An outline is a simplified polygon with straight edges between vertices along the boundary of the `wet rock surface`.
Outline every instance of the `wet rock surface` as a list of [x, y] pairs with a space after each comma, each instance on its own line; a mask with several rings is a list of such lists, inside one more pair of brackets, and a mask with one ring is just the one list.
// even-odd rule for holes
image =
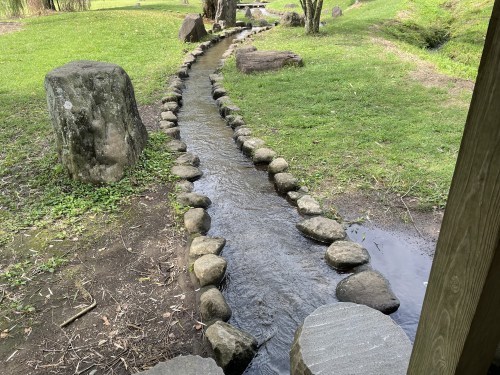
[[344, 228], [337, 221], [323, 217], [319, 216], [308, 219], [303, 220], [297, 224], [297, 229], [305, 236], [321, 242], [327, 243], [331, 243], [337, 240], [345, 238], [346, 234]]
[[227, 266], [227, 262], [222, 257], [212, 254], [208, 254], [200, 257], [194, 263], [194, 272], [201, 286], [214, 285], [218, 285], [222, 280], [225, 274]]
[[172, 174], [182, 179], [185, 179], [189, 181], [194, 181], [201, 177], [203, 175], [202, 174], [201, 170], [196, 167], [191, 166], [187, 165], [177, 165], [173, 167], [172, 168]]
[[349, 303], [338, 303], [320, 307], [305, 319], [304, 324], [297, 330], [290, 355], [291, 361], [291, 375], [350, 375], [354, 374], [373, 375], [402, 375], [406, 374], [412, 347], [410, 341], [402, 329], [393, 322], [391, 318], [377, 311], [366, 306]]
[[223, 371], [212, 358], [203, 358], [199, 356], [187, 355], [189, 356], [182, 356], [176, 357], [166, 362], [160, 362], [151, 369], [137, 373], [137, 375], [201, 375], [199, 374], [208, 375], [224, 375]]
[[226, 241], [224, 238], [218, 237], [214, 237], [200, 236], [193, 239], [190, 246], [190, 257], [198, 257], [209, 254], [219, 255], [225, 245]]
[[206, 335], [214, 351], [217, 364], [223, 368], [226, 374], [241, 374], [252, 360], [256, 352], [257, 346], [256, 340], [250, 335], [226, 323], [220, 322], [216, 322], [206, 330]]
[[301, 214], [308, 215], [321, 215], [323, 212], [319, 203], [312, 196], [308, 195], [304, 195], [298, 199], [297, 202], [298, 210]]
[[109, 183], [118, 181], [122, 178], [127, 168], [135, 164], [146, 144], [148, 137], [147, 131], [139, 116], [131, 81], [126, 72], [118, 65], [93, 61], [75, 61], [50, 71], [45, 78], [45, 86], [49, 111], [56, 137], [59, 158], [64, 168], [73, 179], [92, 183]]
[[337, 241], [328, 247], [325, 256], [326, 262], [337, 270], [346, 271], [365, 264], [369, 262], [370, 258], [368, 251], [360, 245], [354, 242], [348, 241]]
[[208, 326], [218, 321], [222, 321], [226, 322], [230, 319], [232, 312], [221, 292], [217, 288], [213, 286], [208, 286], [202, 290], [200, 298], [200, 305], [199, 309], [204, 323]]
[[392, 291], [389, 283], [381, 273], [371, 270], [367, 270], [352, 275], [339, 282], [336, 289], [336, 295], [339, 301], [344, 302], [351, 302], [368, 306], [372, 308], [380, 311], [385, 314], [390, 314], [398, 310], [400, 304], [399, 300]]
[[196, 233], [205, 234], [210, 228], [211, 222], [211, 218], [205, 210], [201, 208], [193, 208], [189, 210], [184, 214], [184, 225], [187, 231], [192, 234]]

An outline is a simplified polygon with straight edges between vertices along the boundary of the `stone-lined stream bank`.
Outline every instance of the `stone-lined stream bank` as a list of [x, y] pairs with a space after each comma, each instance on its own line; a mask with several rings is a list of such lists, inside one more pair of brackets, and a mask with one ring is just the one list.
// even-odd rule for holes
[[[253, 154], [253, 161], [241, 152], [240, 147], [248, 155], [265, 146], [252, 139], [243, 128], [236, 129], [242, 134], [235, 144], [233, 130], [221, 117], [213, 97], [211, 82], [217, 82], [218, 78], [211, 76], [220, 65], [220, 59], [228, 57], [227, 49], [233, 41], [227, 38], [206, 51], [198, 50], [194, 59], [188, 55], [186, 66], [179, 69], [179, 77], [188, 79], [182, 83], [182, 106], [180, 110], [173, 103], [180, 99], [179, 92], [170, 93], [166, 101], [160, 127], [174, 138], [182, 138], [171, 143], [172, 148], [191, 153], [182, 155], [183, 164], [192, 164], [182, 171], [178, 168], [173, 172], [195, 182], [193, 186], [184, 182], [185, 191], [194, 188], [195, 195], [180, 194], [180, 199], [198, 207], [187, 212], [185, 224], [189, 233], [201, 233], [225, 243], [213, 244], [217, 249], [205, 257], [217, 272], [206, 272], [205, 265], [195, 263], [193, 267], [201, 285], [218, 285], [223, 276], [221, 289], [227, 303], [223, 320], [229, 319], [229, 323], [254, 337], [259, 351], [244, 374], [290, 374], [290, 351], [295, 332], [307, 316], [320, 306], [337, 302], [337, 284], [349, 275], [333, 270], [325, 261], [326, 245], [307, 238], [297, 230], [297, 224], [304, 221], [304, 217], [282, 197], [278, 195], [267, 171], [255, 168], [256, 157], [269, 162], [275, 155], [268, 150]], [[386, 233], [374, 228], [358, 227], [347, 229], [348, 237], [367, 248], [371, 259], [369, 265], [389, 279], [395, 293], [401, 302], [401, 308], [391, 317], [404, 328], [409, 337], [413, 339], [420, 310], [431, 261], [419, 248], [433, 246], [419, 241], [416, 246], [399, 241], [399, 236]], [[218, 101], [220, 111], [234, 128], [241, 124], [231, 122], [243, 120], [228, 116], [236, 107], [227, 99]], [[286, 177], [275, 175], [276, 188], [283, 193], [299, 188], [282, 186], [297, 184]], [[304, 191], [291, 195], [296, 200], [306, 194], [305, 205], [321, 213], [316, 201]], [[394, 306], [383, 306], [387, 313], [394, 311]], [[343, 239], [343, 228], [335, 239]], [[212, 287], [210, 294], [217, 294]]]

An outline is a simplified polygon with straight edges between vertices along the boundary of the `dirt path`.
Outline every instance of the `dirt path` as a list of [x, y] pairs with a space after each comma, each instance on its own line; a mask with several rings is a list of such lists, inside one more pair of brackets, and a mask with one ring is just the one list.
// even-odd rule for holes
[[22, 24], [17, 22], [0, 22], [0, 35], [17, 31], [20, 31], [22, 28]]
[[[23, 303], [35, 307], [34, 313], [6, 312], [9, 302], [18, 291], [4, 285], [6, 293], [0, 306], [4, 309], [0, 316], [3, 330], [0, 342], [0, 366], [2, 374], [16, 375], [39, 374], [129, 374], [148, 368], [160, 361], [182, 354], [206, 354], [202, 341], [202, 331], [196, 314], [195, 293], [185, 259], [185, 239], [175, 225], [174, 219], [167, 205], [168, 189], [160, 187], [135, 199], [125, 209], [118, 222], [112, 225], [101, 223], [110, 228], [106, 234], [90, 241], [69, 241], [59, 246], [67, 246], [67, 263], [52, 274], [46, 273], [36, 276], [23, 291], [26, 296]], [[98, 303], [96, 307], [65, 328], [60, 328], [60, 324], [94, 302]]]

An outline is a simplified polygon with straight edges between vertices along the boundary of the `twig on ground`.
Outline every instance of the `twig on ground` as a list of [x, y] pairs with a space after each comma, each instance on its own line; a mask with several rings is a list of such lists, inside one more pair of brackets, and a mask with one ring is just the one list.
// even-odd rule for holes
[[408, 194], [415, 185], [415, 184], [409, 188], [407, 192], [400, 197], [401, 202], [402, 202], [405, 207], [411, 221], [415, 229], [419, 235], [419, 236], [423, 238], [424, 237], [420, 231], [417, 227], [415, 222], [411, 214], [411, 212], [409, 208], [403, 198]]
[[95, 299], [94, 299], [92, 304], [87, 307], [64, 322], [65, 323], [60, 324], [61, 329], [62, 328], [68, 325], [77, 319], [90, 311], [97, 306], [97, 303]]

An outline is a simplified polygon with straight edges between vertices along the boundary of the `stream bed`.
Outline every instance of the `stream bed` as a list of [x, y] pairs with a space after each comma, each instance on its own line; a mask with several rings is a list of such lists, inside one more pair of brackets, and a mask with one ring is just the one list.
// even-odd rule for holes
[[[212, 226], [208, 235], [224, 237], [227, 243], [221, 255], [229, 262], [222, 290], [233, 312], [230, 323], [254, 336], [261, 345], [257, 355], [244, 374], [289, 374], [289, 353], [295, 332], [306, 316], [321, 305], [336, 302], [335, 291], [336, 284], [347, 275], [338, 273], [329, 267], [324, 260], [325, 246], [303, 237], [294, 226], [302, 218], [284, 198], [277, 195], [265, 171], [255, 169], [253, 163], [241, 153], [232, 139], [233, 132], [220, 117], [215, 102], [211, 96], [211, 86], [208, 76], [214, 72], [222, 55], [232, 41], [229, 37], [208, 50], [191, 68], [183, 95], [183, 106], [178, 116], [182, 139], [187, 143], [189, 151], [200, 156], [203, 177], [195, 183], [195, 192], [207, 195], [213, 202], [208, 211], [212, 219]], [[385, 232], [376, 228], [354, 225], [348, 229], [349, 238], [364, 245], [371, 254], [373, 268], [380, 271], [390, 280], [393, 290], [401, 301], [401, 308], [392, 316], [413, 341], [432, 259], [425, 250], [434, 245], [405, 233]]]

